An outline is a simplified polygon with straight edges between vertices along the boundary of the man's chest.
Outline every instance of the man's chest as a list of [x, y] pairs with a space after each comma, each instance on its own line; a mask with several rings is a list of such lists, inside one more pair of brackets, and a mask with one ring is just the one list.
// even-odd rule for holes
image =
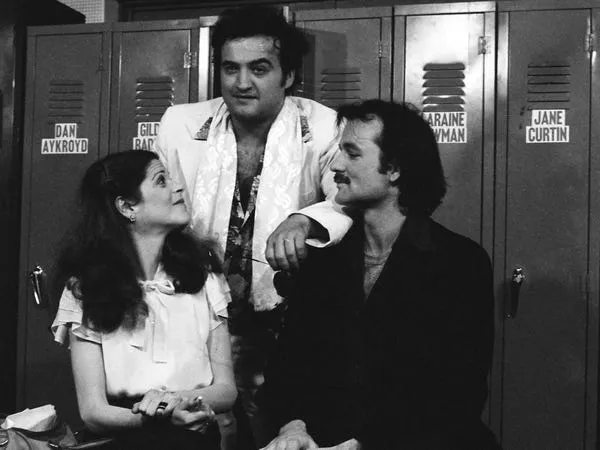
[[259, 175], [261, 170], [264, 151], [264, 146], [252, 146], [238, 145], [237, 150], [237, 170], [236, 174], [240, 191], [240, 195], [243, 203], [246, 203], [256, 177]]

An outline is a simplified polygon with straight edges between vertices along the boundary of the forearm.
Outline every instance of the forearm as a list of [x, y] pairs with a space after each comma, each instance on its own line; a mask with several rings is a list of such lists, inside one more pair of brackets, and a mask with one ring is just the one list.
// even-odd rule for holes
[[211, 331], [208, 344], [213, 376], [213, 381], [211, 385], [198, 389], [194, 390], [196, 396], [202, 396], [203, 402], [209, 406], [214, 412], [219, 413], [229, 411], [232, 407], [236, 399], [237, 395], [233, 371], [233, 366], [231, 358], [230, 338], [227, 323], [223, 322]]
[[142, 427], [147, 419], [143, 414], [135, 414], [129, 409], [113, 406], [107, 404], [101, 406], [80, 408], [82, 420], [85, 424], [92, 432], [100, 434], [107, 434]]
[[197, 389], [181, 392], [182, 397], [192, 399], [201, 396], [203, 400], [203, 403], [209, 405], [213, 411], [217, 414], [231, 410], [236, 399], [237, 395], [237, 390], [234, 385], [227, 383], [215, 383], [204, 388]]
[[78, 337], [71, 330], [69, 334], [71, 352], [71, 359], [79, 409], [83, 421], [90, 430], [97, 433], [109, 433], [128, 429], [141, 427], [145, 419], [141, 414], [134, 414], [130, 409], [109, 405], [106, 394], [106, 383], [103, 366], [102, 349], [100, 344], [82, 339]]
[[353, 222], [351, 217], [349, 217], [341, 207], [330, 200], [309, 205], [295, 213], [305, 216], [311, 221], [311, 229], [308, 235], [310, 245], [317, 246], [327, 246], [338, 243], [344, 236], [350, 228]]

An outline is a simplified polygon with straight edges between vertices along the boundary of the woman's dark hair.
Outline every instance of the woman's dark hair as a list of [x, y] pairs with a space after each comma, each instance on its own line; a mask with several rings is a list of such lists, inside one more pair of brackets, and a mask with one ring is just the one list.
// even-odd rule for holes
[[357, 120], [367, 123], [378, 119], [382, 125], [382, 130], [376, 142], [381, 149], [380, 170], [382, 172], [391, 167], [399, 168], [400, 175], [396, 183], [399, 189], [398, 202], [405, 215], [414, 214], [430, 216], [441, 203], [446, 193], [446, 182], [435, 136], [430, 126], [422, 117], [418, 109], [410, 103], [396, 103], [375, 99], [352, 104], [343, 105], [338, 110], [337, 122], [339, 126], [344, 120], [351, 121]]
[[293, 25], [287, 22], [281, 10], [275, 7], [267, 6], [248, 5], [238, 8], [227, 9], [221, 14], [213, 29], [211, 43], [213, 50], [215, 66], [220, 68], [222, 47], [227, 42], [231, 40], [256, 36], [266, 36], [274, 38], [274, 45], [278, 50], [278, 54], [284, 77], [282, 83], [288, 75], [294, 73], [294, 83], [285, 91], [289, 95], [301, 81], [301, 70], [303, 58], [308, 52], [309, 47], [307, 39], [304, 33]]
[[[100, 331], [110, 332], [122, 325], [127, 328], [135, 327], [138, 318], [147, 315], [147, 309], [138, 280], [145, 276], [128, 226], [129, 221], [117, 210], [115, 201], [119, 196], [135, 204], [141, 200], [140, 186], [145, 178], [148, 165], [158, 157], [154, 152], [139, 150], [132, 150], [112, 154], [92, 164], [87, 170], [80, 185], [79, 196], [81, 212], [73, 231], [68, 237], [58, 262], [57, 283], [65, 284], [82, 303], [84, 324]], [[219, 272], [221, 268], [212, 244], [208, 241], [200, 241], [187, 229], [180, 227], [167, 234], [161, 256], [161, 262], [165, 271], [173, 280], [176, 292], [195, 293], [203, 287], [209, 270]]]

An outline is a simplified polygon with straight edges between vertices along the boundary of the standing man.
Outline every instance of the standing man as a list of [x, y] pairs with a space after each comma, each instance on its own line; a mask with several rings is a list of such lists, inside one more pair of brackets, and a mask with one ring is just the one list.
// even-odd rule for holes
[[[273, 286], [273, 271], [269, 265], [282, 269], [294, 268], [305, 254], [305, 242], [308, 237], [316, 237], [326, 241], [338, 242], [352, 224], [350, 219], [334, 209], [331, 202], [317, 203], [335, 196], [336, 188], [329, 166], [337, 153], [339, 140], [335, 111], [313, 101], [288, 95], [298, 82], [301, 62], [308, 49], [306, 40], [302, 33], [286, 21], [280, 11], [267, 7], [251, 6], [223, 12], [213, 30], [212, 45], [221, 85], [222, 98], [194, 104], [177, 105], [168, 109], [162, 119], [156, 147], [172, 175], [181, 177], [193, 215], [192, 223], [199, 236], [216, 237], [224, 253], [225, 267], [232, 295], [229, 311], [234, 367], [241, 402], [248, 418], [257, 444], [265, 444], [264, 424], [253, 397], [261, 382], [267, 354], [273, 346], [280, 318], [279, 305], [281, 301]], [[237, 440], [239, 449], [252, 448]]]
[[281, 426], [279, 435], [267, 446], [267, 450], [295, 450], [331, 447], [340, 450], [494, 450], [500, 447], [480, 418], [488, 393], [487, 378], [491, 363], [494, 331], [492, 270], [488, 254], [475, 242], [449, 230], [429, 218], [445, 196], [446, 186], [435, 137], [430, 127], [414, 109], [405, 105], [373, 100], [341, 107], [338, 113], [339, 120], [347, 120], [340, 144], [341, 152], [332, 165], [339, 190], [335, 200], [352, 210], [356, 223], [339, 245], [323, 249], [312, 249], [295, 278], [295, 287], [285, 294], [289, 302], [278, 344], [278, 351], [269, 364], [263, 389], [270, 414]]

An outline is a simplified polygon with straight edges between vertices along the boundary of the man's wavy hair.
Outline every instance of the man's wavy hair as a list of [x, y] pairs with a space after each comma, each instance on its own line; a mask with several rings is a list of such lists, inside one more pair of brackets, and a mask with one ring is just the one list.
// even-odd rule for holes
[[[129, 227], [129, 221], [117, 210], [115, 200], [120, 196], [135, 204], [142, 200], [140, 186], [145, 178], [148, 165], [159, 157], [151, 151], [132, 150], [112, 154], [92, 164], [85, 173], [79, 189], [80, 213], [73, 232], [67, 236], [67, 241], [60, 255], [56, 280], [57, 287], [66, 285], [82, 303], [84, 324], [98, 331], [110, 332], [121, 326], [130, 329], [136, 326], [138, 319], [147, 315], [147, 307], [143, 299], [143, 293], [138, 281], [144, 278], [143, 269]], [[200, 241], [184, 227], [180, 227], [167, 234], [161, 256], [161, 262], [165, 271], [173, 280], [176, 292], [197, 293], [203, 286], [209, 271], [221, 272], [221, 264], [215, 256], [214, 245], [209, 241]]]
[[442, 202], [447, 188], [435, 135], [416, 107], [409, 103], [397, 103], [374, 99], [341, 106], [338, 110], [338, 125], [345, 121], [359, 121], [367, 123], [376, 120], [381, 122], [382, 130], [376, 141], [381, 150], [380, 161], [380, 173], [391, 167], [399, 169], [400, 177], [395, 183], [399, 189], [398, 202], [404, 215], [415, 215], [430, 216]]
[[211, 44], [213, 48], [215, 67], [220, 67], [221, 61], [221, 54], [223, 46], [226, 42], [236, 39], [257, 36], [265, 36], [274, 38], [274, 45], [278, 50], [278, 55], [284, 76], [282, 80], [282, 85], [288, 75], [294, 74], [294, 83], [285, 91], [288, 95], [293, 92], [296, 87], [301, 81], [301, 71], [303, 58], [308, 52], [309, 48], [308, 41], [304, 33], [293, 25], [287, 22], [281, 10], [270, 6], [249, 5], [238, 8], [227, 9], [221, 14], [213, 29]]

